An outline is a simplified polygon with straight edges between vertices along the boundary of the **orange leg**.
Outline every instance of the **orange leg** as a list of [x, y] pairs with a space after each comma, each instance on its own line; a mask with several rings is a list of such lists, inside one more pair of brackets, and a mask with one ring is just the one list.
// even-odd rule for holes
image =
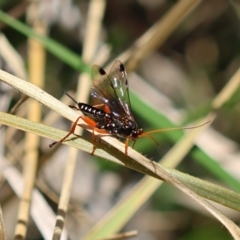
[[93, 142], [93, 149], [91, 155], [93, 155], [96, 149], [96, 135], [94, 133], [95, 131], [101, 133], [107, 133], [106, 130], [102, 129], [100, 129], [96, 128], [97, 124], [94, 120], [88, 117], [84, 116], [79, 116], [72, 126], [68, 134], [63, 138], [59, 141], [54, 142], [49, 145], [50, 148], [54, 146], [55, 144], [64, 142], [71, 134], [74, 134], [76, 127], [78, 124], [79, 119], [82, 118], [93, 130], [92, 134]]
[[133, 140], [132, 138], [133, 143], [132, 146], [133, 149], [137, 140]]
[[92, 106], [99, 109], [103, 109], [104, 112], [110, 114], [111, 112], [109, 106], [106, 104], [99, 104]]
[[136, 139], [128, 138], [126, 138], [125, 145], [125, 154], [128, 155], [128, 152], [127, 152], [129, 145], [129, 140], [132, 140], [133, 142], [132, 148], [134, 148], [136, 141]]
[[104, 106], [104, 111], [109, 114], [111, 113], [111, 111], [108, 105], [106, 103]]
[[63, 138], [59, 141], [54, 142], [49, 145], [50, 148], [54, 146], [54, 145], [58, 143], [62, 143], [65, 139], [73, 133], [74, 133], [75, 129], [80, 118], [83, 118], [83, 116], [78, 117], [77, 119], [72, 126], [68, 134]]
[[96, 128], [93, 128], [92, 135], [93, 142], [93, 146], [92, 150], [91, 155], [94, 155], [94, 153], [96, 149], [96, 134], [95, 136], [94, 132]]
[[92, 126], [93, 131], [92, 131], [93, 147], [91, 154], [92, 155], [94, 155], [94, 153], [96, 149], [96, 141], [97, 139], [95, 133], [94, 133], [95, 131], [99, 133], [107, 133], [107, 131], [103, 129], [99, 129], [95, 126], [97, 126], [97, 123], [92, 119], [88, 117], [84, 116], [83, 115], [83, 119], [91, 128]]
[[128, 155], [128, 152], [127, 152], [129, 144], [129, 138], [126, 138], [125, 145], [125, 154]]
[[96, 149], [96, 140], [97, 140], [96, 136], [94, 132], [96, 131], [96, 132], [104, 134], [109, 133], [107, 131], [103, 129], [99, 129], [95, 127], [94, 127], [92, 132], [93, 146], [92, 152], [91, 155], [94, 155], [94, 153]]

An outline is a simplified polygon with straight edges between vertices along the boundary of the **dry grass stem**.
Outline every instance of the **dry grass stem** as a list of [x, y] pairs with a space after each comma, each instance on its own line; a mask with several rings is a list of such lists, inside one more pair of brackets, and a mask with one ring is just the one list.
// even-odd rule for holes
[[[25, 140], [25, 145], [24, 168], [24, 188], [23, 193], [21, 197], [18, 214], [18, 222], [16, 226], [15, 233], [16, 238], [21, 236], [24, 239], [26, 236], [29, 219], [30, 207], [32, 196], [32, 192], [34, 187], [37, 169], [38, 157], [39, 140], [39, 136], [28, 133], [27, 132]], [[44, 87], [45, 69], [45, 65], [46, 61], [45, 56], [45, 50], [41, 43], [34, 39], [29, 39], [29, 79], [33, 84], [42, 88]], [[30, 101], [28, 104], [28, 119], [37, 122], [41, 122], [41, 118], [42, 106], [35, 101]], [[46, 27], [39, 19], [35, 19], [33, 25], [36, 32], [42, 35], [46, 35]], [[36, 9], [39, 6], [35, 4]], [[30, 9], [33, 10], [33, 8]]]
[[[93, 58], [96, 51], [100, 34], [101, 28], [101, 24], [105, 9], [106, 4], [105, 0], [91, 0], [89, 5], [85, 37], [83, 44], [83, 53], [82, 57], [85, 62], [90, 63]], [[68, 158], [66, 165], [66, 169], [63, 182], [59, 203], [58, 208], [58, 215], [56, 221], [56, 225], [54, 231], [53, 239], [55, 240], [60, 239], [62, 230], [64, 225], [65, 217], [68, 207], [69, 201], [71, 194], [71, 188], [74, 175], [74, 171], [76, 167], [76, 163], [78, 155], [78, 150], [74, 148], [70, 148]], [[77, 90], [77, 94], [76, 94], [78, 101], [82, 102], [86, 102], [90, 91], [91, 82], [88, 74], [81, 74], [79, 78]], [[81, 134], [83, 129], [81, 128], [76, 131], [76, 134]]]
[[[137, 211], [156, 190], [162, 183], [146, 175], [135, 187], [129, 194], [127, 200], [123, 199], [96, 225], [92, 229], [85, 237], [84, 239], [90, 239], [95, 235], [92, 235], [96, 232], [101, 231], [114, 216], [132, 201], [133, 198], [135, 203], [131, 210], [129, 214], [131, 216]], [[175, 168], [184, 158], [193, 146], [197, 137], [208, 125], [206, 125], [203, 127], [191, 130], [160, 160], [161, 164], [162, 164], [171, 168]], [[239, 85], [240, 79], [240, 71], [238, 70], [229, 81], [227, 85], [223, 89], [214, 99], [212, 103], [213, 108], [215, 111], [218, 105], [218, 108], [222, 107], [237, 90]], [[200, 200], [200, 204], [206, 206], [204, 207], [220, 220], [229, 230], [234, 237], [238, 236], [239, 229], [231, 222], [229, 224], [229, 220], [200, 197], [194, 193], [194, 197], [197, 201]], [[213, 121], [216, 116], [216, 112], [214, 111], [206, 117], [206, 118], [195, 124], [198, 125], [209, 120]], [[118, 225], [118, 229], [112, 230], [117, 232], [125, 225], [129, 218], [127, 215], [126, 218], [121, 220], [121, 224]], [[174, 185], [176, 179], [169, 180]], [[138, 198], [139, 194], [137, 193], [141, 193], [142, 198]], [[182, 183], [181, 185], [175, 187], [183, 187]], [[181, 189], [185, 192], [187, 189]]]
[[5, 232], [4, 222], [3, 217], [1, 206], [0, 207], [0, 239], [3, 240], [7, 240]]
[[165, 41], [176, 29], [185, 19], [189, 14], [193, 12], [196, 7], [200, 4], [202, 0], [193, 1], [189, 0], [184, 0], [176, 3], [165, 15], [146, 32], [127, 50], [118, 56], [119, 60], [120, 58], [122, 62], [127, 62], [127, 67], [126, 65], [128, 71], [133, 71], [138, 65], [141, 60], [145, 58], [151, 53], [161, 46]]
[[[28, 61], [29, 77], [32, 83], [22, 80], [27, 78], [24, 62], [16, 52], [26, 52], [26, 39], [20, 39], [11, 47], [6, 37], [0, 34], [0, 64], [6, 71], [0, 70], [0, 80], [9, 85], [7, 90], [3, 89], [5, 106], [0, 114], [0, 123], [15, 129], [6, 131], [5, 143], [6, 155], [0, 157], [0, 166], [2, 173], [0, 184], [7, 180], [7, 187], [21, 199], [15, 229], [15, 238], [26, 238], [30, 216], [44, 239], [64, 240], [68, 238], [78, 239], [82, 233], [81, 239], [120, 239], [136, 236], [137, 231], [118, 233], [148, 200], [164, 181], [176, 187], [186, 195], [186, 206], [190, 201], [197, 210], [201, 206], [224, 225], [234, 239], [240, 239], [240, 231], [238, 226], [211, 204], [209, 200], [239, 211], [240, 194], [231, 190], [180, 172], [175, 169], [182, 161], [183, 171], [195, 171], [182, 160], [192, 157], [223, 184], [228, 184], [234, 189], [238, 189], [237, 170], [228, 172], [225, 156], [236, 159], [233, 168], [238, 169], [238, 129], [235, 121], [234, 130], [227, 134], [239, 111], [236, 111], [238, 104], [237, 91], [239, 91], [240, 76], [238, 46], [234, 38], [237, 27], [224, 23], [222, 15], [229, 14], [227, 2], [182, 0], [175, 3], [159, 3], [139, 1], [124, 3], [101, 0], [92, 0], [87, 3], [66, 3], [47, 1], [34, 2], [30, 5], [28, 18], [34, 31], [26, 24], [8, 17], [4, 12], [0, 11], [0, 19], [27, 36], [33, 36], [44, 44], [31, 39], [28, 43], [29, 57]], [[78, 123], [81, 127], [63, 143], [69, 146], [66, 158], [54, 159], [42, 168], [43, 181], [49, 182], [49, 188], [40, 183], [40, 189], [59, 207], [56, 216], [42, 195], [34, 187], [37, 169], [40, 154], [42, 163], [60, 153], [58, 146], [50, 150], [47, 144], [39, 150], [39, 136], [57, 141], [68, 133], [51, 127], [57, 119], [57, 115], [62, 116], [73, 122], [83, 113], [69, 108], [68, 104], [73, 105], [72, 100], [65, 96], [59, 101], [46, 92], [69, 90], [71, 84], [70, 79], [77, 75], [70, 67], [87, 71], [92, 63], [101, 66], [110, 59], [118, 59], [125, 64], [127, 72], [133, 71], [143, 61], [139, 69], [142, 79], [129, 77], [131, 87], [136, 90], [131, 93], [131, 101], [136, 119], [146, 132], [150, 129], [156, 129], [158, 124], [165, 127], [180, 123], [183, 119], [196, 119], [200, 116], [206, 116], [189, 126], [202, 126], [186, 132], [180, 140], [181, 132], [174, 132], [153, 136], [162, 149], [159, 151], [142, 138], [138, 142], [137, 149], [141, 149], [155, 159], [159, 159], [163, 151], [169, 148], [170, 142], [177, 142], [157, 164], [130, 147], [125, 155], [125, 144], [108, 134], [96, 134], [102, 141], [96, 141], [96, 149], [94, 155], [134, 170], [146, 175], [140, 180], [133, 179], [132, 174], [126, 173], [138, 184], [116, 204], [114, 200], [123, 193], [122, 188], [130, 187], [128, 179], [121, 187], [121, 176], [111, 171], [111, 178], [105, 178], [105, 172], [100, 174], [97, 168], [107, 168], [100, 162], [96, 166], [82, 158], [82, 151], [91, 153], [93, 148], [92, 139], [82, 136], [83, 129], [91, 132], [91, 127], [80, 119]], [[92, 82], [88, 73], [80, 73], [76, 93], [69, 94], [79, 102], [87, 103]], [[50, 33], [55, 39], [60, 32], [65, 48], [48, 38], [38, 37], [34, 32], [46, 35], [46, 26], [39, 20], [39, 15], [51, 29]], [[225, 139], [234, 140], [227, 146], [217, 137], [208, 139], [209, 134], [206, 130], [210, 125], [200, 125], [209, 121], [215, 125], [208, 132], [215, 131], [218, 135], [226, 133]], [[89, 209], [98, 208], [102, 211], [98, 218], [82, 214], [80, 204], [87, 204]], [[56, 56], [49, 55], [47, 73], [51, 81], [44, 87], [45, 50], [43, 46]], [[15, 103], [14, 91], [9, 91], [10, 86], [23, 93], [23, 99], [10, 111], [8, 106]], [[174, 230], [165, 226], [157, 227], [158, 222], [146, 229], [169, 232]], [[0, 210], [0, 238], [6, 239], [1, 209]], [[42, 104], [52, 110], [43, 121], [41, 118]], [[73, 181], [74, 173], [77, 169], [78, 185], [82, 180], [85, 189], [79, 189]], [[14, 165], [19, 159], [23, 159], [23, 177]], [[82, 57], [66, 49], [76, 49], [77, 43], [82, 46]], [[27, 132], [23, 141], [18, 139], [19, 134], [15, 135], [16, 128]], [[239, 9], [236, 4], [230, 4], [238, 15]], [[55, 166], [62, 160], [66, 166]], [[73, 200], [74, 209], [70, 208], [71, 195]], [[173, 228], [178, 230], [181, 224], [177, 223]], [[100, 202], [93, 198], [99, 193]], [[18, 107], [23, 103], [27, 105], [25, 109]], [[17, 44], [24, 42], [25, 49]], [[162, 103], [163, 98], [173, 99]], [[157, 52], [162, 45], [162, 55]], [[5, 195], [1, 206], [4, 210]], [[125, 52], [122, 46], [130, 46]], [[162, 196], [156, 204], [162, 204]], [[160, 91], [164, 92], [163, 97], [159, 97]], [[51, 167], [57, 176], [52, 176]], [[182, 201], [171, 197], [171, 201]], [[69, 65], [63, 67], [61, 61]], [[100, 206], [108, 206], [103, 211]], [[109, 44], [101, 43], [106, 39]], [[7, 73], [9, 68], [14, 74]], [[190, 234], [185, 230], [186, 238]], [[201, 176], [201, 169], [196, 175]], [[109, 213], [102, 217], [109, 208]], [[74, 226], [80, 227], [75, 232]], [[156, 109], [162, 109], [158, 114]], [[166, 135], [169, 141], [164, 141]], [[129, 224], [129, 229], [135, 229]], [[8, 111], [14, 115], [4, 113]], [[6, 31], [7, 37], [11, 35]], [[59, 188], [61, 192], [58, 199]], [[216, 6], [215, 11], [210, 11]], [[29, 97], [28, 103], [24, 102]]]

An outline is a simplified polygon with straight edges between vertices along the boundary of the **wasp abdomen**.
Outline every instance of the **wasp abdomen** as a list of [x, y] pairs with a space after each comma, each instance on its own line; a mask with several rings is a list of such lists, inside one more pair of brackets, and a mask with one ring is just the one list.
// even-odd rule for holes
[[94, 118], [104, 119], [105, 118], [110, 118], [110, 115], [102, 110], [94, 107], [88, 104], [83, 103], [79, 103], [79, 108], [83, 113], [84, 115], [93, 117]]

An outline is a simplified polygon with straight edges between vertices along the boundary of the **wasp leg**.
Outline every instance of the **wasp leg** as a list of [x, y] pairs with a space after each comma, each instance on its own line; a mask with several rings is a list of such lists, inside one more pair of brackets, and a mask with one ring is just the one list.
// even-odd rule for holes
[[125, 145], [125, 154], [128, 155], [128, 152], [127, 152], [129, 144], [129, 138], [126, 138]]
[[50, 144], [49, 146], [50, 148], [54, 146], [55, 144], [64, 142], [65, 139], [69, 136], [74, 133], [76, 127], [79, 120], [80, 119], [84, 117], [82, 116], [78, 117], [77, 119], [72, 126], [69, 132], [65, 137], [58, 141], [56, 141]]
[[109, 114], [111, 113], [111, 111], [108, 105], [106, 104], [104, 104], [104, 111]]
[[[97, 138], [94, 132], [95, 132], [95, 131], [99, 133], [106, 134], [107, 132], [107, 131], [103, 129], [99, 129], [95, 127], [94, 127], [92, 132], [93, 146], [92, 152], [91, 155], [94, 155], [94, 153], [96, 149], [96, 142]], [[100, 140], [101, 142], [101, 137]]]
[[97, 123], [92, 119], [88, 117], [84, 116], [79, 116], [72, 126], [69, 132], [65, 137], [58, 141], [56, 141], [50, 144], [49, 146], [50, 148], [54, 146], [56, 144], [64, 142], [71, 134], [74, 134], [75, 130], [75, 129], [78, 124], [79, 119], [83, 119], [92, 129], [93, 147], [91, 154], [93, 156], [96, 149], [96, 136], [94, 132], [103, 133], [107, 133], [107, 131], [103, 129], [98, 129], [97, 127]]
[[92, 135], [93, 142], [93, 146], [92, 150], [91, 155], [94, 155], [94, 153], [96, 149], [96, 135], [94, 134], [95, 128], [93, 128]]
[[[130, 138], [126, 138], [125, 145], [125, 153], [128, 157], [128, 152], [127, 152], [129, 144], [129, 140], [132, 140], [133, 142], [133, 143], [132, 147], [133, 149], [136, 142], [136, 138], [135, 140]], [[156, 172], [157, 174], [156, 167], [153, 161], [151, 161], [152, 164], [155, 170], [155, 174]]]
[[105, 133], [104, 134], [108, 132], [106, 130], [97, 128], [97, 123], [92, 119], [85, 116], [82, 117], [82, 118], [92, 129], [92, 134], [93, 144], [93, 148], [91, 154], [91, 156], [92, 154], [93, 156], [96, 149], [96, 142], [97, 138], [96, 137], [95, 132], [101, 133]]
[[103, 109], [104, 112], [110, 114], [111, 112], [111, 111], [108, 105], [106, 104], [99, 104], [92, 106], [99, 109]]
[[136, 143], [136, 140], [133, 140], [132, 138], [133, 143], [132, 146], [133, 149]]
[[136, 139], [128, 138], [126, 138], [125, 145], [125, 154], [128, 155], [128, 152], [127, 152], [129, 145], [129, 140], [132, 140], [133, 141], [132, 148], [134, 148], [136, 141]]

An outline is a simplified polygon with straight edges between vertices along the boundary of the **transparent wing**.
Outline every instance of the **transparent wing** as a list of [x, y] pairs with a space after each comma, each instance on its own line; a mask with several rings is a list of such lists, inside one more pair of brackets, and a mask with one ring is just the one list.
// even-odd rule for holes
[[118, 60], [116, 60], [113, 65], [109, 73], [109, 77], [111, 81], [116, 94], [119, 102], [124, 110], [125, 114], [128, 118], [133, 119], [133, 115], [132, 114], [130, 101], [129, 92], [129, 86], [127, 78], [127, 74], [125, 70], [124, 65]]
[[95, 64], [92, 68], [92, 72], [93, 84], [91, 88], [91, 99], [95, 105], [102, 104], [107, 104], [110, 109], [112, 114], [116, 117], [125, 117], [133, 119], [131, 111], [129, 95], [128, 88], [128, 83], [125, 70], [123, 64], [118, 60], [114, 62], [109, 74], [108, 76], [105, 71], [100, 67]]

